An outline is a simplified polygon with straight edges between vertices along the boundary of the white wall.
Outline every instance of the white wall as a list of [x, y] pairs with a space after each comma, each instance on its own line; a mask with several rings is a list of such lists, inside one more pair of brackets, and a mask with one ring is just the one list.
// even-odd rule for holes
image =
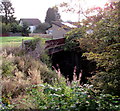
[[36, 26], [29, 26], [30, 28], [30, 32], [33, 33], [36, 28]]
[[19, 24], [22, 26], [23, 26], [23, 22], [21, 20]]
[[[36, 26], [29, 26], [30, 28], [30, 32], [33, 33], [36, 28]], [[22, 26], [23, 26], [23, 22], [21, 20], [19, 24]]]

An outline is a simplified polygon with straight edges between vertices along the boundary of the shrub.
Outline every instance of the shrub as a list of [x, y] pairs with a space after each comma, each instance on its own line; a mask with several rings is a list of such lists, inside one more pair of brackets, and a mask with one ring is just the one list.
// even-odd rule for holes
[[[13, 76], [12, 72], [13, 72], [15, 68], [14, 64], [9, 61], [6, 60], [6, 62], [3, 62], [2, 67], [2, 76], [7, 76], [5, 77], [9, 76]], [[4, 60], [4, 59], [3, 58], [3, 60]]]
[[[12, 54], [10, 50], [6, 50], [3, 54], [3, 59], [4, 59], [3, 63], [4, 65], [6, 61], [6, 67], [3, 72], [9, 72], [11, 76], [8, 76], [9, 73], [8, 74], [4, 73], [2, 77], [2, 90], [3, 96], [1, 109], [10, 109], [14, 110], [14, 108], [29, 109], [35, 110], [33, 109], [43, 110], [47, 109], [48, 110], [57, 110], [59, 111], [63, 110], [68, 110], [72, 111], [77, 110], [83, 111], [81, 110], [90, 111], [118, 111], [120, 108], [120, 100], [117, 96], [113, 96], [109, 94], [102, 94], [95, 91], [94, 90], [91, 86], [86, 84], [86, 85], [81, 86], [79, 85], [77, 80], [73, 81], [70, 85], [67, 85], [66, 81], [67, 80], [62, 77], [60, 72], [56, 70], [56, 72], [51, 71], [45, 64], [25, 54], [20, 56], [17, 56], [19, 50], [13, 50], [12, 48]], [[9, 68], [7, 65], [12, 64], [13, 68]], [[57, 73], [59, 74], [58, 78], [56, 73]]]
[[98, 94], [93, 91], [91, 86], [86, 84], [87, 85], [81, 86], [73, 86], [71, 87], [64, 84], [60, 84], [56, 86], [52, 86], [48, 84], [39, 84], [41, 85], [37, 85], [41, 90], [41, 91], [37, 89], [33, 88], [37, 86], [34, 86], [29, 92], [29, 98], [26, 98], [26, 104], [30, 102], [34, 103], [32, 105], [32, 106], [27, 107], [29, 108], [41, 110], [53, 110], [64, 111], [68, 110], [73, 111], [84, 111], [82, 110], [89, 111], [118, 111], [120, 108], [120, 102], [119, 100], [120, 98], [113, 96], [109, 94]]
[[13, 103], [15, 99], [20, 97], [20, 95], [22, 99], [24, 94], [25, 96], [26, 94], [26, 88], [31, 86], [34, 85], [36, 85], [45, 82], [52, 84], [52, 79], [58, 78], [56, 77], [58, 76], [43, 63], [37, 59], [35, 59], [32, 57], [28, 55], [27, 55], [18, 48], [12, 49], [14, 48], [9, 48], [7, 49], [6, 49], [1, 52], [2, 54], [2, 68], [1, 66], [2, 72], [2, 83], [1, 81], [2, 88], [2, 92], [3, 96]]
[[0, 29], [1, 29], [0, 33], [6, 34], [9, 33], [10, 29], [11, 29], [10, 24], [7, 24], [7, 25], [4, 23], [0, 22]]
[[50, 57], [48, 55], [46, 50], [45, 49], [45, 39], [37, 38], [29, 41], [25, 41], [24, 44], [25, 44], [24, 49], [26, 50], [23, 50], [27, 53], [25, 54], [28, 54], [33, 57], [37, 59], [41, 59], [39, 60], [41, 61], [46, 64], [46, 65], [50, 67], [51, 65], [50, 61]]

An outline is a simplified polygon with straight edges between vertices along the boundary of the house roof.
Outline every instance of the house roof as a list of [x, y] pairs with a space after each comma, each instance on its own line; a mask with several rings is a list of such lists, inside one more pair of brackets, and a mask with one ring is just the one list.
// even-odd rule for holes
[[33, 18], [34, 19], [26, 18], [28, 19], [24, 18], [19, 20], [22, 21], [22, 22], [27, 24], [29, 26], [35, 26], [40, 24], [41, 23], [39, 19]]
[[60, 27], [64, 26], [63, 25], [62, 22], [58, 21], [52, 21], [52, 24], [54, 24]]
[[79, 28], [81, 27], [80, 22], [67, 22]]
[[55, 21], [52, 21], [52, 24], [54, 24], [60, 27], [61, 27], [66, 30], [70, 30], [72, 28], [76, 28], [78, 27], [68, 22]]

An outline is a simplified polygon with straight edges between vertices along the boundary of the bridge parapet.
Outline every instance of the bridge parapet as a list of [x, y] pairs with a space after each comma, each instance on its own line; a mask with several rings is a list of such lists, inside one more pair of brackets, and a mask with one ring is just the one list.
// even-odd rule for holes
[[45, 45], [44, 50], [41, 46], [40, 48], [40, 46], [39, 43], [40, 45], [39, 41], [35, 42], [37, 43], [33, 45], [36, 45], [34, 46], [31, 44], [31, 40], [24, 41], [22, 42], [22, 46], [20, 46], [28, 52], [31, 53], [39, 53], [41, 49], [42, 48], [44, 51], [45, 49], [48, 53], [50, 55], [54, 53], [59, 52], [63, 50], [63, 46], [65, 45], [65, 38], [59, 38], [61, 39], [57, 39], [49, 40], [45, 41]]
[[45, 42], [46, 45], [45, 49], [48, 50], [48, 54], [52, 54], [63, 50], [62, 46], [64, 46], [65, 42], [65, 38], [59, 38], [61, 39], [48, 40]]
[[48, 40], [45, 42], [46, 46], [45, 48], [47, 48], [45, 49], [52, 47], [59, 46], [63, 44], [65, 44], [65, 38], [62, 38], [58, 39]]

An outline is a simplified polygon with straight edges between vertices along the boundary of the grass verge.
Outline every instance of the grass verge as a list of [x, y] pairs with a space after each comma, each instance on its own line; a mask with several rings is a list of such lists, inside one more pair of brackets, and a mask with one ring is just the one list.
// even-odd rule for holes
[[13, 47], [20, 46], [22, 42], [22, 40], [31, 40], [35, 38], [33, 37], [23, 37], [21, 36], [17, 37], [19, 36], [16, 36], [12, 37], [0, 37], [0, 47], [5, 47], [6, 46]]

